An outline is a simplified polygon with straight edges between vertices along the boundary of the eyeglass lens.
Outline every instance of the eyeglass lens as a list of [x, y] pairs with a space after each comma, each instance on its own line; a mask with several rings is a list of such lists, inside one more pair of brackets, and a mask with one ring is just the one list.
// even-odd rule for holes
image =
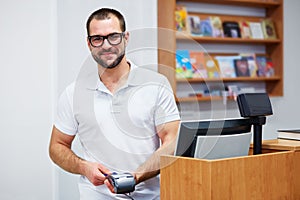
[[122, 39], [123, 33], [114, 33], [110, 34], [106, 36], [102, 36], [98, 35], [90, 36], [89, 37], [91, 43], [94, 47], [98, 47], [103, 45], [105, 39], [107, 39], [110, 45], [117, 45], [121, 43]]

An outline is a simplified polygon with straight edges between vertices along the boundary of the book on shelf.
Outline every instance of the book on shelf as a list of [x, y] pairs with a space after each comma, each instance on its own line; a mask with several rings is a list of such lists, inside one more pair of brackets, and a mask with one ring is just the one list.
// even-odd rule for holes
[[250, 28], [249, 23], [248, 21], [240, 21], [239, 24], [241, 35], [242, 38], [247, 39], [251, 38], [251, 32]]
[[249, 25], [251, 33], [251, 37], [254, 39], [264, 39], [264, 36], [261, 24], [260, 22], [249, 22]]
[[241, 59], [241, 57], [239, 56], [215, 56], [216, 61], [217, 60], [221, 76], [221, 77], [226, 78], [233, 78], [237, 77], [234, 64], [234, 60]]
[[267, 77], [271, 77], [275, 75], [275, 72], [272, 59], [268, 58], [267, 57], [266, 66], [266, 75]]
[[195, 78], [208, 78], [207, 73], [205, 61], [205, 52], [201, 51], [190, 51], [190, 62], [192, 66], [192, 77]]
[[277, 36], [274, 23], [272, 19], [268, 18], [261, 20], [262, 31], [263, 31], [264, 38], [269, 39], [276, 39], [277, 37]]
[[188, 19], [188, 15], [186, 7], [183, 5], [176, 5], [175, 14], [175, 20], [176, 26], [176, 30], [182, 32], [187, 33], [189, 32], [188, 27], [188, 22], [187, 24]]
[[274, 68], [272, 59], [266, 56], [256, 56], [257, 70], [257, 76], [262, 77], [271, 77], [275, 75], [275, 70]]
[[246, 58], [243, 58], [239, 59], [234, 59], [234, 65], [237, 78], [238, 77], [250, 77], [250, 72], [248, 64], [248, 60]]
[[278, 138], [283, 139], [299, 140], [300, 140], [300, 129], [279, 129], [281, 130], [277, 130], [278, 136]]
[[240, 28], [238, 23], [236, 22], [229, 21], [225, 21], [222, 23], [224, 34], [225, 37], [238, 38], [242, 37], [241, 36]]
[[189, 51], [187, 50], [176, 50], [176, 77], [179, 78], [192, 78], [192, 66], [190, 62], [190, 58]]
[[266, 56], [256, 56], [257, 69], [257, 76], [260, 77], [266, 77], [267, 67], [267, 60]]
[[201, 35], [203, 36], [212, 37], [213, 35], [213, 29], [211, 24], [210, 17], [207, 18], [200, 21], [200, 23]]
[[204, 55], [205, 60], [205, 64], [207, 72], [208, 79], [209, 78], [220, 78], [220, 72], [217, 61], [214, 58], [207, 54]]
[[248, 61], [248, 65], [250, 76], [251, 77], [257, 77], [257, 70], [258, 68], [256, 62], [256, 57], [255, 53], [240, 53], [239, 55], [243, 58], [241, 59], [246, 59]]
[[212, 36], [215, 37], [223, 37], [224, 35], [223, 33], [222, 22], [220, 18], [221, 17], [215, 16], [211, 16], [210, 19], [211, 24], [212, 28]]
[[197, 36], [201, 36], [201, 27], [200, 23], [201, 21], [199, 16], [195, 15], [188, 15], [188, 24], [189, 28], [188, 29], [190, 30], [190, 34], [193, 35]]

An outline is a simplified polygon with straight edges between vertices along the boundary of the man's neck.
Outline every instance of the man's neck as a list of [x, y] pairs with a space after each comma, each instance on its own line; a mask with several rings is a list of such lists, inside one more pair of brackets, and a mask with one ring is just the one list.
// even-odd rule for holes
[[99, 78], [108, 89], [113, 93], [124, 84], [127, 80], [130, 69], [130, 65], [126, 60], [124, 56], [124, 59], [114, 68], [110, 69], [101, 67], [100, 65], [98, 68]]

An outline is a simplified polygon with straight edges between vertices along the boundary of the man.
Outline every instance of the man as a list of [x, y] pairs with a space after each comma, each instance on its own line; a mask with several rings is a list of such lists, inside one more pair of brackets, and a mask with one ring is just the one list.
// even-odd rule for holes
[[[59, 100], [57, 114], [53, 128], [49, 149], [50, 156], [54, 163], [69, 172], [82, 175], [79, 184], [80, 198], [88, 200], [101, 199], [116, 199], [129, 198], [121, 194], [114, 194], [113, 186], [109, 182], [106, 177], [113, 172], [128, 172], [132, 174], [136, 183], [135, 191], [129, 194], [131, 199], [159, 199], [159, 159], [161, 154], [173, 154], [180, 119], [171, 88], [166, 78], [157, 73], [138, 67], [133, 63], [126, 59], [125, 51], [129, 38], [129, 34], [126, 30], [124, 18], [117, 10], [106, 8], [102, 8], [91, 14], [87, 21], [87, 43], [93, 57], [97, 64], [97, 72], [84, 74], [77, 81], [66, 88]], [[78, 136], [83, 148], [84, 154], [83, 159], [76, 155], [71, 148], [74, 137]]]

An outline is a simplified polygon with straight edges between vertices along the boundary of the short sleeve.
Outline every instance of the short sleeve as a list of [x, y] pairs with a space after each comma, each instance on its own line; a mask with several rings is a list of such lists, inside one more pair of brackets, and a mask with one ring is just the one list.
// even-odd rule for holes
[[179, 112], [175, 100], [173, 91], [167, 79], [165, 78], [164, 78], [159, 90], [157, 101], [157, 105], [155, 113], [155, 122], [156, 126], [165, 123], [173, 121], [180, 120]]
[[78, 124], [74, 116], [73, 109], [73, 93], [71, 87], [68, 87], [61, 95], [59, 99], [57, 107], [57, 111], [54, 122], [55, 127], [61, 131], [62, 132], [69, 135], [75, 135], [77, 132], [78, 128]]

